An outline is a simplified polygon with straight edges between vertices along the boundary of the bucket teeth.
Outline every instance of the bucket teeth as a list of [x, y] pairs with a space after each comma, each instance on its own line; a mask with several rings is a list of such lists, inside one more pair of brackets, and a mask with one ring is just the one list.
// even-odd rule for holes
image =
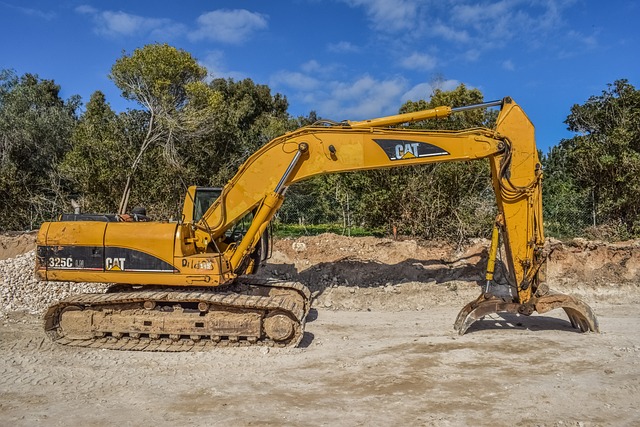
[[582, 332], [599, 332], [598, 322], [591, 308], [581, 300], [565, 294], [551, 292], [545, 295], [533, 298], [528, 302], [523, 304], [496, 297], [490, 294], [482, 294], [475, 300], [467, 304], [459, 313], [454, 324], [454, 328], [462, 336], [474, 322], [481, 319], [490, 314], [505, 313], [529, 315], [535, 312], [542, 314], [557, 308], [563, 308], [572, 326]]

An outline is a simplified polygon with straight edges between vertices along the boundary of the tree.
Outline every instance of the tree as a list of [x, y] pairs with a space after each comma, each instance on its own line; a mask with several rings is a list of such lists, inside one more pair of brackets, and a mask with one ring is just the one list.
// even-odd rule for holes
[[237, 82], [231, 79], [214, 79], [209, 85], [208, 90], [216, 95], [220, 106], [210, 109], [207, 113], [207, 121], [203, 128], [207, 131], [194, 136], [189, 143], [184, 146], [187, 150], [178, 151], [184, 159], [188, 174], [193, 183], [222, 186], [235, 174], [242, 163], [261, 146], [288, 130], [287, 99], [279, 93], [272, 95], [269, 86], [256, 84], [249, 78]]
[[110, 77], [121, 90], [124, 98], [138, 102], [148, 114], [148, 120], [146, 124], [146, 132], [126, 176], [126, 182], [118, 211], [124, 213], [129, 199], [133, 177], [140, 165], [148, 149], [155, 144], [160, 144], [163, 148], [164, 157], [172, 165], [180, 164], [176, 154], [176, 142], [199, 125], [194, 120], [201, 121], [203, 117], [188, 108], [191, 99], [197, 99], [200, 103], [215, 99], [215, 95], [203, 94], [208, 88], [204, 82], [207, 72], [187, 51], [180, 50], [166, 44], [151, 44], [135, 50], [130, 56], [124, 55], [116, 61], [111, 70]]
[[104, 95], [98, 92], [93, 95], [74, 135], [74, 147], [65, 160], [62, 171], [73, 184], [74, 195], [82, 201], [85, 209], [111, 211], [119, 207], [115, 203], [118, 190], [135, 181], [135, 186], [129, 186], [127, 200], [136, 205], [144, 205], [155, 218], [178, 218], [187, 185], [224, 185], [236, 172], [240, 164], [263, 144], [286, 131], [288, 115], [286, 99], [280, 93], [272, 96], [268, 86], [254, 84], [249, 78], [239, 82], [219, 79], [209, 83], [197, 82], [186, 86], [186, 100], [180, 111], [175, 114], [177, 127], [173, 130], [174, 146], [173, 157], [180, 161], [167, 161], [165, 141], [147, 139], [152, 112], [145, 110], [132, 110], [116, 115], [105, 101]]
[[[113, 212], [118, 208], [116, 201], [122, 188], [125, 184], [126, 173], [131, 161], [131, 153], [136, 145], [126, 137], [132, 133], [123, 131], [123, 118], [126, 114], [118, 117], [106, 101], [104, 94], [98, 90], [92, 95], [80, 120], [72, 135], [72, 149], [68, 152], [60, 166], [61, 174], [72, 183], [71, 196], [77, 200], [85, 211], [96, 212]], [[140, 132], [135, 132], [134, 142], [140, 139]], [[139, 129], [143, 130], [143, 123], [138, 123]]]
[[70, 137], [77, 120], [76, 111], [80, 104], [79, 97], [74, 96], [65, 101], [59, 96], [60, 88], [53, 80], [44, 80], [33, 74], [25, 74], [19, 78], [12, 70], [1, 70], [0, 75], [0, 197], [2, 201], [0, 208], [1, 228], [6, 230], [31, 228], [43, 220], [48, 219], [64, 205], [64, 184], [57, 172], [57, 167], [70, 146]]
[[[640, 91], [636, 90], [627, 80], [622, 79], [608, 85], [601, 95], [590, 97], [585, 104], [571, 106], [571, 112], [565, 121], [569, 130], [578, 134], [572, 138], [564, 140], [549, 157], [547, 175], [552, 179], [547, 179], [550, 190], [561, 187], [570, 192], [575, 201], [573, 209], [580, 209], [581, 204], [586, 211], [581, 216], [589, 218], [592, 225], [603, 226], [613, 230], [611, 237], [621, 238], [640, 235]], [[560, 192], [547, 192], [547, 200], [556, 200], [560, 197], [568, 197]], [[549, 162], [560, 157], [568, 159], [564, 163], [556, 164]], [[564, 221], [575, 221], [572, 216]]]
[[560, 238], [581, 235], [592, 220], [590, 207], [592, 198], [589, 190], [578, 185], [571, 172], [572, 166], [571, 154], [567, 140], [562, 140], [559, 145], [552, 147], [547, 155], [540, 156], [543, 167], [543, 215], [546, 234]]

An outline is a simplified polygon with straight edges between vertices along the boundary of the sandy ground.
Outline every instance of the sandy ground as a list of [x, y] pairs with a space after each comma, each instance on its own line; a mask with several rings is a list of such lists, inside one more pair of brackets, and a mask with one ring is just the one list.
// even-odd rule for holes
[[[562, 311], [533, 317], [497, 316], [478, 322], [461, 338], [451, 328], [459, 309], [477, 294], [476, 276], [483, 257], [482, 242], [473, 251], [431, 246], [428, 250], [413, 242], [347, 240], [338, 236], [318, 239], [279, 242], [266, 274], [301, 280], [313, 287], [317, 295], [301, 347], [289, 349], [233, 348], [197, 353], [148, 353], [68, 348], [51, 344], [41, 331], [40, 317], [14, 311], [0, 321], [0, 425], [256, 425], [367, 426], [371, 425], [504, 426], [599, 426], [640, 425], [640, 336], [636, 304], [640, 299], [635, 271], [637, 253], [627, 243], [623, 257], [621, 250], [573, 246], [556, 256], [564, 263], [550, 266], [556, 287], [574, 289], [592, 305], [599, 319], [602, 334], [580, 334], [573, 330]], [[579, 272], [592, 268], [591, 280], [576, 287], [574, 267], [583, 263]], [[594, 253], [611, 251], [598, 266]]]
[[7, 320], [0, 330], [0, 425], [310, 425], [481, 425], [561, 426], [638, 425], [640, 421], [640, 336], [637, 331], [637, 312], [630, 306], [596, 305], [603, 334], [580, 334], [573, 331], [565, 319], [552, 316], [526, 318], [492, 319], [479, 322], [462, 338], [453, 333], [451, 325], [457, 310], [453, 307], [435, 307], [419, 312], [351, 312], [320, 309], [311, 313], [316, 319], [309, 323], [301, 349], [224, 349], [213, 352], [175, 354], [74, 349], [53, 345], [40, 333], [40, 320], [32, 316], [18, 316]]

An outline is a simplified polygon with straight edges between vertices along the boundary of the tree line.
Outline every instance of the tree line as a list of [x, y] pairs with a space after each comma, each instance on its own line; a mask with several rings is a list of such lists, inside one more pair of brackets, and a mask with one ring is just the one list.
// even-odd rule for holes
[[[19, 76], [12, 70], [0, 70], [0, 227], [1, 231], [36, 229], [41, 222], [78, 207], [84, 212], [122, 212], [141, 204], [157, 219], [179, 219], [185, 191], [188, 185], [223, 186], [249, 155], [276, 136], [318, 120], [315, 111], [304, 117], [291, 117], [286, 97], [248, 79], [237, 81], [225, 79], [206, 80], [207, 71], [187, 52], [165, 44], [151, 44], [118, 58], [108, 74], [124, 98], [135, 102], [138, 107], [115, 113], [101, 91], [94, 92], [84, 107], [78, 95], [62, 100], [58, 84], [29, 73]], [[473, 161], [320, 176], [292, 186], [276, 221], [280, 224], [297, 224], [301, 229], [314, 224], [333, 224], [346, 233], [355, 228], [386, 234], [393, 232], [425, 238], [457, 241], [489, 235], [495, 213], [495, 204], [487, 162]], [[545, 225], [549, 234], [559, 237], [583, 236], [616, 239], [640, 236], [640, 94], [627, 80], [618, 80], [582, 105], [571, 106], [566, 123], [575, 136], [560, 142], [543, 155]], [[483, 102], [482, 92], [461, 85], [452, 91], [435, 90], [428, 100], [408, 101], [398, 111], [402, 113], [445, 105], [455, 107]], [[472, 110], [442, 120], [414, 123], [413, 127], [451, 130], [494, 125], [497, 113], [490, 110]]]

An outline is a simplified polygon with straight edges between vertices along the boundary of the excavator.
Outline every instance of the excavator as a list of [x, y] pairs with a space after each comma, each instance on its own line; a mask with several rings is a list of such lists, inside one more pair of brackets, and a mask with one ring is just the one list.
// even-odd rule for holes
[[[549, 252], [545, 247], [542, 214], [542, 171], [535, 142], [534, 127], [520, 106], [509, 97], [501, 100], [454, 108], [447, 106], [361, 121], [322, 121], [275, 138], [252, 154], [222, 189], [191, 186], [187, 192], [180, 221], [120, 221], [117, 215], [99, 217], [78, 215], [43, 223], [37, 236], [36, 277], [44, 281], [102, 282], [112, 284], [105, 293], [73, 295], [50, 306], [44, 316], [44, 330], [58, 344], [95, 348], [156, 351], [187, 351], [222, 346], [295, 346], [300, 343], [311, 304], [311, 291], [300, 283], [257, 278], [254, 274], [269, 252], [268, 226], [283, 202], [288, 186], [316, 175], [361, 170], [409, 166], [441, 162], [489, 159], [497, 213], [488, 255], [486, 278], [479, 297], [462, 308], [453, 326], [462, 335], [475, 321], [500, 312], [526, 316], [562, 308], [576, 330], [598, 332], [598, 322], [591, 308], [579, 298], [551, 291], [543, 278]], [[402, 125], [407, 123], [444, 118], [469, 109], [500, 107], [494, 130], [482, 127], [456, 131], [417, 130]], [[492, 293], [499, 249], [506, 255], [500, 259], [506, 266], [506, 279], [513, 290], [507, 297]], [[247, 227], [238, 233], [240, 223]]]

